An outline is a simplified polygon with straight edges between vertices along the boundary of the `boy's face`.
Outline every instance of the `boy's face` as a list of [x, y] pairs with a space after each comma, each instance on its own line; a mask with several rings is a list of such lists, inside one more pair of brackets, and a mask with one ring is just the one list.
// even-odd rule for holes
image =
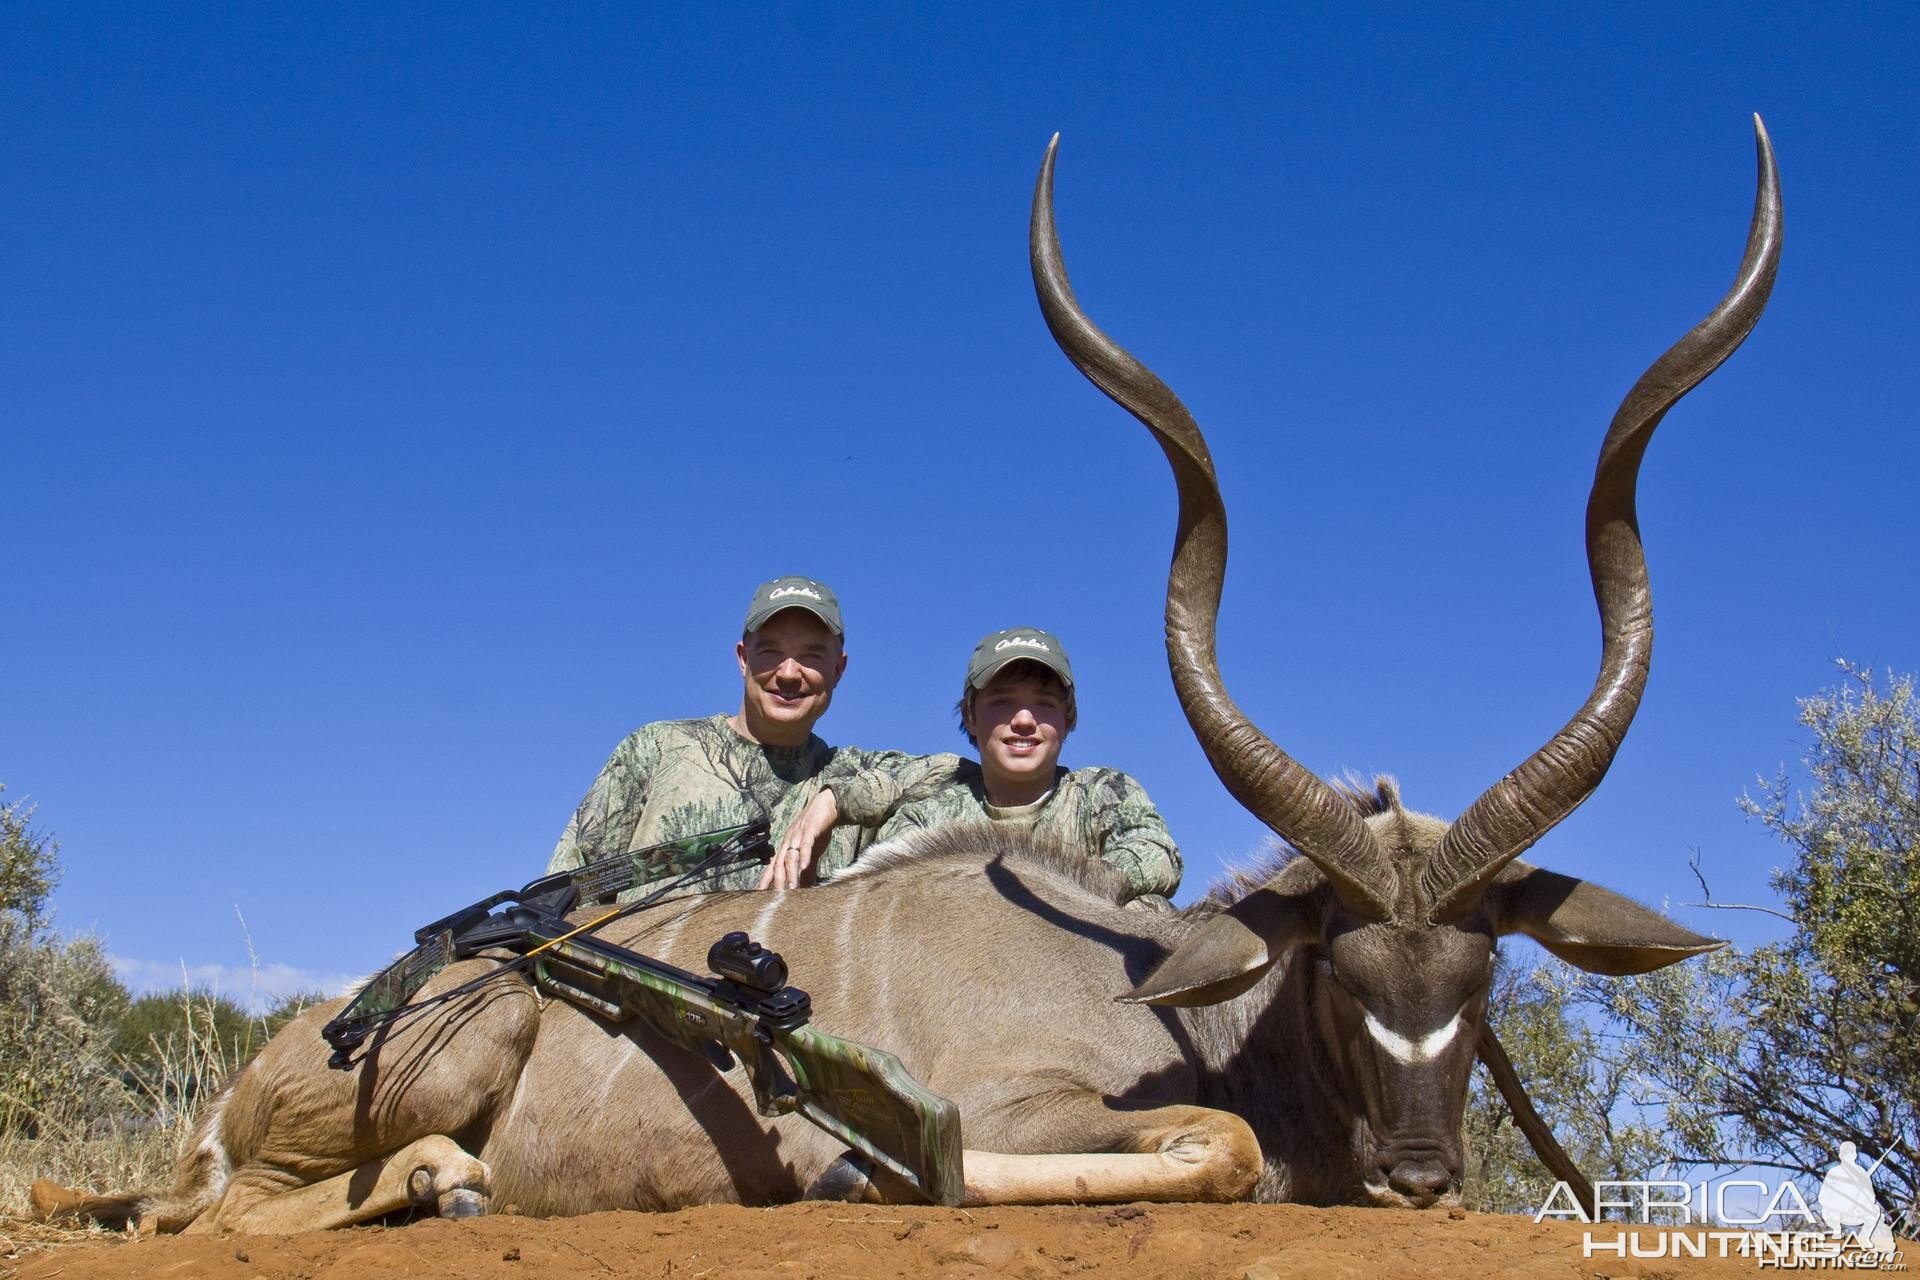
[[997, 780], [1022, 783], [1051, 778], [1068, 734], [1065, 690], [1051, 673], [1024, 662], [1010, 665], [974, 695], [966, 718], [968, 731], [976, 741], [983, 771], [990, 782]]

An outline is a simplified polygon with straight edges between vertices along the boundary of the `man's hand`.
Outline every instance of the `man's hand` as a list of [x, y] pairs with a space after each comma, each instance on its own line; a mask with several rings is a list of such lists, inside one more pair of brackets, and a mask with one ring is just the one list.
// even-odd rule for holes
[[831, 790], [822, 790], [800, 813], [781, 836], [775, 853], [757, 887], [783, 889], [798, 887], [802, 877], [826, 843], [839, 816], [838, 804]]

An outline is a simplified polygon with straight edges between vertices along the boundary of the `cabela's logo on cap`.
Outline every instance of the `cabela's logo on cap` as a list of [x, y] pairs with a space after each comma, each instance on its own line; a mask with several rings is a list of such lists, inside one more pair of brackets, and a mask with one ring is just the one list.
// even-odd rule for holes
[[809, 586], [797, 585], [790, 585], [774, 589], [769, 594], [768, 599], [773, 600], [793, 596], [804, 596], [817, 601], [823, 600], [820, 593]]
[[1052, 649], [1043, 641], [1036, 637], [1026, 636], [1012, 636], [997, 642], [994, 647], [994, 651], [998, 652], [1013, 648], [1030, 648], [1051, 653]]

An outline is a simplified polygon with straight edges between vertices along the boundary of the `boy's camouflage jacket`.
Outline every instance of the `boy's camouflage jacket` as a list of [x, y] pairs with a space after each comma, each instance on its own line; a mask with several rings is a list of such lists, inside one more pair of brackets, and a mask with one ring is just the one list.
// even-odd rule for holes
[[1038, 802], [1014, 808], [995, 807], [986, 801], [980, 765], [956, 755], [922, 757], [911, 768], [891, 759], [861, 774], [851, 760], [826, 771], [820, 783], [833, 789], [844, 816], [863, 825], [880, 821], [877, 840], [887, 840], [913, 831], [959, 822], [1019, 823], [1091, 858], [1098, 857], [1124, 874], [1136, 895], [1172, 896], [1180, 880], [1183, 865], [1177, 846], [1142, 786], [1128, 774], [1110, 768], [1057, 769], [1054, 788]]

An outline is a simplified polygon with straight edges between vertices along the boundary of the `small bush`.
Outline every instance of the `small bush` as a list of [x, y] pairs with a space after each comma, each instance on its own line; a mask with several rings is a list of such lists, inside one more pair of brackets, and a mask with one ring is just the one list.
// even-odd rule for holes
[[129, 1004], [126, 991], [115, 978], [97, 941], [87, 936], [65, 941], [47, 923], [46, 900], [57, 880], [57, 844], [31, 828], [32, 809], [0, 799], [0, 1132], [33, 1137], [86, 1130], [123, 1110], [126, 1098], [111, 1056], [112, 1029]]

